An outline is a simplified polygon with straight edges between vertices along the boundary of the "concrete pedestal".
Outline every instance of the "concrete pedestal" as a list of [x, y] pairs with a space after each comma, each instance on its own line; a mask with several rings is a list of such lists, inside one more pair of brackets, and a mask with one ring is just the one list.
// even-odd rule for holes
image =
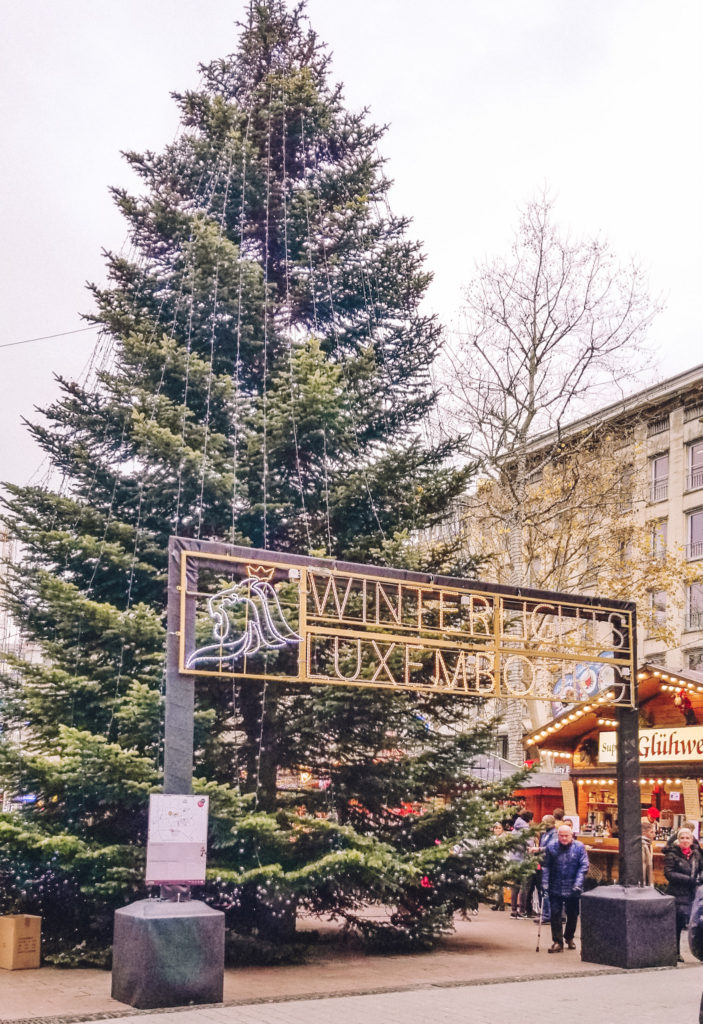
[[677, 961], [675, 914], [675, 902], [673, 897], [661, 895], [653, 887], [602, 886], [581, 897], [581, 957], [583, 961], [629, 969], [675, 966]]
[[179, 902], [163, 902], [156, 900], [141, 900], [115, 913], [112, 980], [112, 998], [140, 1009], [144, 1009], [221, 1002], [223, 997], [225, 916], [199, 901]]

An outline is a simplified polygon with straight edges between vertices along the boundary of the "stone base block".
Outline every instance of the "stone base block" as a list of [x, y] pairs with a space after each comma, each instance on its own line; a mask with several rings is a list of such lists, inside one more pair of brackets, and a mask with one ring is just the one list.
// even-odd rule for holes
[[583, 895], [581, 899], [581, 957], [583, 961], [629, 969], [676, 966], [677, 961], [675, 914], [675, 902], [673, 897], [661, 895], [654, 888], [613, 886], [600, 887]]
[[115, 913], [112, 980], [112, 998], [140, 1009], [147, 1009], [221, 1002], [223, 997], [225, 916], [199, 901], [163, 902], [156, 900], [141, 900]]

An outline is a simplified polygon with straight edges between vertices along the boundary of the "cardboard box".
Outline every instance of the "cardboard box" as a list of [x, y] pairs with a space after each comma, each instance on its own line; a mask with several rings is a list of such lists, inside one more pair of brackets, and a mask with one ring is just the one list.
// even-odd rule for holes
[[0, 916], [0, 968], [12, 970], [36, 968], [40, 967], [41, 923], [41, 916], [19, 914], [15, 915]]

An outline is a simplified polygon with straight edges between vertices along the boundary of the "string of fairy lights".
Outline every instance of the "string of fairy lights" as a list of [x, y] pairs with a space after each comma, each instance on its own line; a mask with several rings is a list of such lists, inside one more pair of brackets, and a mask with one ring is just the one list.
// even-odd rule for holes
[[[110, 330], [101, 332], [96, 352], [102, 348], [102, 357], [99, 365], [95, 359], [89, 363], [81, 384], [87, 391], [96, 384], [102, 371], [108, 371], [114, 361], [116, 340], [114, 333]], [[108, 532], [113, 521], [115, 496], [122, 477], [118, 469], [114, 474], [111, 496], [104, 522], [103, 535], [85, 596], [86, 600], [92, 596], [96, 577], [106, 549]], [[134, 525], [134, 540], [128, 574], [128, 582], [124, 620], [128, 617], [132, 602], [132, 590], [141, 532], [143, 477], [137, 473], [138, 487], [137, 516]], [[146, 336], [142, 356], [135, 369], [135, 380], [141, 379], [149, 352], [161, 327], [167, 295], [164, 290]], [[120, 696], [126, 637], [123, 632], [120, 643], [113, 695], [105, 737], [110, 739], [116, 707]], [[208, 177], [206, 169], [202, 169], [195, 190], [195, 198], [204, 184], [202, 199], [207, 209], [214, 194], [220, 163]], [[84, 617], [82, 611], [77, 618], [73, 679], [77, 679], [80, 669], [80, 654]], [[133, 236], [128, 244], [126, 256], [122, 251], [121, 257], [144, 273], [145, 263], [137, 258], [137, 240]], [[166, 360], [162, 368], [159, 384], [152, 397], [149, 423], [153, 423], [166, 370]], [[175, 330], [182, 294], [182, 278], [170, 325], [170, 331]], [[120, 451], [124, 451], [129, 423], [125, 416], [118, 447]], [[71, 481], [65, 474], [57, 489], [58, 494], [70, 493]], [[162, 724], [159, 716], [156, 743], [156, 760], [159, 765]], [[90, 502], [97, 475], [96, 464], [91, 485], [83, 497], [86, 504]], [[135, 321], [138, 315], [137, 298], [135, 293], [131, 300], [130, 318]], [[77, 500], [76, 516], [72, 525], [76, 530], [84, 506]], [[165, 691], [165, 669], [161, 681], [161, 694], [162, 702]], [[179, 136], [178, 132], [170, 146], [176, 146]], [[106, 422], [103, 442], [107, 439], [108, 426]], [[69, 563], [67, 553], [63, 568]], [[44, 484], [48, 487], [51, 482], [49, 477]], [[101, 344], [106, 338], [108, 343]], [[192, 241], [192, 223], [190, 237]]]
[[[195, 258], [193, 250], [193, 230], [191, 225], [187, 248], [190, 267], [187, 260], [172, 312], [170, 330], [174, 330], [182, 306], [184, 289], [188, 295], [188, 318], [187, 322], [185, 383], [181, 422], [181, 435], [184, 442], [187, 414], [188, 387], [192, 350], [193, 308], [194, 288], [183, 288], [188, 272], [192, 282], [195, 272]], [[219, 272], [219, 253], [214, 269], [214, 282], [210, 314], [211, 328], [211, 341], [203, 445], [200, 474], [200, 493], [197, 511], [197, 536], [202, 531], [203, 495], [210, 424], [210, 408], [209, 401], [213, 375], [214, 344], [218, 307], [217, 285]], [[239, 278], [237, 320], [235, 331], [237, 350], [234, 364], [235, 424], [239, 421], [238, 399], [240, 392], [239, 380], [242, 303], [243, 228], [245, 218], [247, 146], [242, 148], [239, 256], [240, 271]], [[267, 477], [268, 446], [267, 439], [268, 415], [268, 348], [269, 306], [267, 301], [264, 305], [264, 383], [262, 399], [263, 405], [263, 493], [264, 547], [268, 542], [268, 500]], [[129, 567], [126, 606], [127, 614], [132, 604], [132, 590], [142, 531], [144, 477], [140, 475], [138, 481], [133, 547]], [[220, 186], [223, 172], [224, 154], [220, 154], [219, 162], [208, 176], [204, 170], [201, 176], [201, 182], [207, 177], [202, 193], [201, 207], [208, 214]], [[267, 133], [266, 214], [265, 244], [263, 262], [266, 286], [268, 286], [269, 248], [269, 226], [271, 183], [270, 173], [272, 128], [270, 115]], [[334, 298], [330, 267], [323, 241], [323, 275], [327, 289], [336, 347], [339, 356], [339, 339], [336, 326], [337, 313], [334, 307]], [[137, 370], [138, 375], [156, 338], [163, 315], [163, 308], [167, 298], [164, 294], [150, 328], [150, 335], [145, 338], [143, 359]], [[224, 197], [217, 222], [220, 240], [224, 227], [226, 205], [234, 163], [230, 153], [224, 177]], [[329, 472], [327, 462], [326, 438], [323, 447], [327, 541], [331, 548], [331, 524], [329, 512]], [[107, 734], [111, 732], [114, 713], [121, 691], [124, 640], [118, 662], [111, 713]], [[167, 356], [150, 402], [149, 424], [154, 423], [167, 366]], [[234, 528], [238, 481], [236, 461], [238, 457], [238, 445], [233, 446], [233, 504], [232, 520]], [[286, 307], [290, 312], [290, 271], [287, 237], [284, 255], [286, 294]], [[182, 462], [179, 466], [178, 493], [175, 523], [177, 530], [181, 512]], [[317, 316], [318, 303], [315, 271], [311, 274], [313, 296], [314, 326], [318, 329]], [[114, 511], [114, 501], [110, 501], [103, 530], [105, 538], [110, 527]], [[310, 537], [304, 490], [301, 484], [300, 493], [307, 536]], [[369, 483], [364, 472], [367, 492], [377, 523], [381, 526]], [[87, 594], [92, 593], [102, 554], [94, 565]], [[291, 411], [295, 436], [297, 431], [295, 394], [291, 394]], [[284, 177], [284, 230], [287, 235], [287, 210], [285, 206], [287, 189], [287, 182]], [[308, 226], [310, 214], [310, 197], [306, 189], [305, 198]], [[301, 114], [303, 152], [306, 147], [304, 118]], [[312, 256], [313, 246], [310, 237], [308, 243], [309, 263], [314, 267]], [[296, 458], [299, 465], [299, 446], [294, 435]], [[113, 487], [113, 498], [119, 479], [116, 475]], [[77, 627], [79, 641], [82, 621], [78, 620]], [[122, 434], [122, 446], [124, 442], [127, 426], [126, 422]], [[236, 703], [236, 687], [233, 686], [233, 704]], [[262, 718], [265, 711], [265, 691], [263, 695]], [[314, 173], [316, 189], [319, 188], [318, 175]], [[246, 139], [249, 131], [249, 117], [247, 117]], [[284, 175], [287, 161], [283, 153]], [[320, 196], [316, 193], [316, 201], [320, 203]], [[369, 310], [368, 317], [370, 323], [372, 317]], [[350, 394], [347, 386], [344, 394]], [[281, 137], [285, 141], [285, 130]], [[292, 343], [290, 349], [292, 361]], [[69, 481], [63, 481], [66, 487]]]
[[[246, 251], [245, 234], [251, 109], [244, 112], [240, 161], [236, 161], [235, 140], [225, 140], [213, 164], [203, 160], [199, 176], [184, 204], [190, 207], [185, 231], [178, 239], [178, 254], [170, 264], [167, 254], [153, 267], [134, 230], [126, 262], [139, 274], [174, 279], [173, 288], [154, 286], [157, 299], [154, 311], [146, 318], [135, 289], [123, 319], [140, 339], [138, 356], [129, 369], [133, 381], [153, 381], [149, 394], [141, 397], [144, 414], [144, 451], [112, 465], [113, 476], [91, 572], [81, 596], [86, 604], [99, 595], [101, 566], [113, 556], [109, 537], [114, 523], [127, 522], [132, 530], [127, 550], [125, 597], [121, 612], [121, 632], [105, 738], [112, 740], [125, 684], [125, 664], [141, 554], [150, 537], [147, 471], [151, 431], [158, 426], [168, 372], [183, 359], [184, 381], [178, 426], [181, 449], [175, 482], [174, 533], [187, 529], [199, 537], [207, 534], [206, 497], [213, 439], [212, 400], [216, 379], [216, 347], [222, 334], [220, 283], [224, 276], [222, 243], [227, 233], [227, 214], [231, 193], [239, 186], [241, 195], [237, 233], [238, 241], [236, 308], [231, 331], [233, 348], [231, 421], [232, 435], [231, 541], [236, 541], [238, 512], [243, 501], [240, 438], [246, 393], [241, 378], [246, 265], [252, 254]], [[298, 433], [299, 394], [295, 376], [295, 345], [300, 339], [291, 317], [295, 267], [289, 246], [289, 203], [297, 183], [288, 173], [287, 126], [291, 118], [283, 83], [279, 96], [270, 91], [265, 151], [265, 231], [261, 261], [264, 277], [263, 330], [262, 450], [263, 470], [261, 511], [265, 549], [271, 538], [269, 478], [270, 359], [273, 330], [283, 335], [288, 346], [291, 426], [301, 519], [308, 548], [315, 542], [312, 516], [307, 504]], [[332, 356], [340, 372], [339, 402], [351, 427], [351, 460], [363, 486], [371, 516], [383, 540], [387, 539], [361, 442], [356, 389], [340, 333], [344, 315], [337, 302], [333, 247], [324, 229], [314, 238], [310, 219], [318, 224], [326, 211], [322, 185], [330, 150], [307, 144], [315, 129], [300, 112], [300, 133], [303, 175], [300, 185], [307, 228], [307, 256], [314, 337], [321, 333], [322, 310], [325, 306], [324, 328], [331, 337]], [[190, 468], [186, 463], [195, 372], [202, 359], [202, 337], [195, 338], [198, 232], [206, 222], [215, 227], [216, 244], [208, 298], [209, 338], [204, 410], [199, 435], [197, 494], [189, 499]], [[270, 296], [272, 168], [274, 155], [282, 168], [283, 260], [283, 317], [274, 322]], [[102, 329], [83, 386], [100, 388], [105, 376], [120, 358], [120, 340], [129, 329], [119, 322]], [[380, 328], [375, 297], [379, 289], [370, 260], [361, 259], [355, 266], [356, 282], [369, 342]], [[337, 468], [331, 457], [327, 429], [323, 423], [321, 467], [323, 486], [322, 534], [328, 555], [334, 552], [330, 483]], [[96, 488], [105, 486], [95, 469], [90, 483], [85, 482], [76, 494], [70, 477], [64, 476], [56, 490], [76, 500], [73, 529], [80, 529], [80, 518]], [[259, 805], [260, 768], [264, 750], [268, 688], [264, 682], [259, 713], [255, 808]], [[242, 731], [238, 726], [238, 688], [233, 679], [231, 692], [233, 757], [235, 767]], [[74, 682], [81, 672], [80, 649], [87, 613], [80, 604], [75, 624]], [[119, 437], [111, 440], [120, 457], [130, 446], [130, 419], [125, 414]], [[281, 153], [271, 152], [274, 138], [279, 139], [271, 113], [275, 98], [282, 104]], [[134, 500], [130, 516], [121, 509], [120, 489], [133, 483]], [[154, 739], [158, 769], [163, 726], [162, 715], [157, 716]], [[183, 128], [170, 146], [172, 158], [177, 145], [189, 145]], [[371, 216], [383, 218], [376, 196], [369, 201]], [[380, 411], [389, 428], [395, 411], [385, 404]], [[360, 246], [373, 246], [373, 237], [362, 238], [363, 228], [356, 224]], [[156, 375], [152, 363], [160, 345], [164, 357]], [[111, 427], [106, 422], [102, 441], [110, 440]], [[240, 775], [235, 770], [232, 782], [239, 787]], [[313, 716], [318, 716], [318, 703], [313, 701]], [[71, 522], [64, 520], [63, 531], [69, 531]], [[332, 791], [324, 789], [331, 806]], [[68, 553], [62, 567], [69, 569]]]
[[[185, 504], [185, 457], [178, 461], [173, 528], [176, 534], [194, 513], [196, 538], [205, 531], [205, 495], [211, 439], [211, 404], [220, 308], [221, 243], [226, 233], [229, 197], [234, 186], [240, 189], [237, 248], [238, 271], [236, 313], [233, 329], [231, 539], [235, 541], [237, 514], [240, 501], [240, 437], [243, 391], [240, 376], [244, 306], [245, 236], [251, 108], [244, 111], [240, 162], [235, 161], [235, 141], [225, 139], [213, 164], [204, 159], [188, 202], [190, 209], [187, 230], [177, 248], [182, 261], [173, 293], [163, 287], [154, 313], [145, 324], [135, 289], [127, 316], [141, 334], [141, 354], [131, 373], [139, 381], [163, 335], [184, 338], [184, 382], [179, 425], [181, 451], [186, 450], [193, 363], [195, 358], [194, 337], [198, 217], [216, 226], [217, 243], [209, 299], [209, 348], [197, 496], [193, 509]], [[273, 139], [280, 137], [281, 151], [275, 155], [282, 168], [281, 199], [283, 218], [284, 333], [288, 344], [291, 421], [301, 515], [308, 547], [312, 545], [311, 523], [302, 472], [298, 432], [298, 403], [294, 369], [294, 339], [291, 293], [292, 268], [289, 235], [289, 199], [297, 185], [288, 175], [287, 128], [291, 118], [283, 82], [279, 94], [269, 91], [265, 148], [265, 211], [264, 244], [261, 262], [264, 273], [262, 427], [262, 499], [263, 547], [269, 544], [269, 375], [271, 316], [269, 288]], [[334, 159], [327, 146], [309, 145], [315, 134], [300, 111], [300, 145], [303, 173], [300, 184], [307, 228], [307, 260], [310, 285], [313, 333], [320, 333], [319, 309], [323, 300], [329, 311], [325, 326], [332, 336], [334, 357], [342, 375], [340, 400], [351, 425], [356, 464], [373, 519], [382, 537], [386, 536], [363, 455], [355, 403], [355, 390], [340, 336], [341, 315], [336, 306], [334, 273], [326, 231], [319, 231], [314, 239], [311, 218], [319, 219], [325, 208], [321, 184], [325, 173], [323, 163]], [[145, 532], [147, 475], [138, 469], [140, 457], [132, 464], [116, 468], [102, 527], [102, 535], [84, 596], [86, 601], [95, 595], [100, 568], [108, 550], [108, 535], [118, 513], [115, 502], [119, 486], [131, 472], [136, 483], [121, 640], [105, 737], [111, 738], [124, 682], [124, 661], [139, 558]], [[360, 259], [357, 265], [358, 289], [369, 339], [378, 328], [375, 305], [378, 288], [369, 260]], [[114, 361], [120, 333], [109, 327], [101, 332], [86, 380], [97, 381]], [[162, 365], [146, 405], [146, 438], [158, 419], [164, 383], [176, 350], [165, 345]], [[322, 475], [324, 483], [324, 533], [328, 555], [333, 549], [328, 438], [322, 426]], [[126, 261], [146, 276], [151, 266], [134, 232]], [[80, 612], [76, 621], [75, 677], [80, 671], [79, 652], [85, 616]], [[257, 764], [261, 762], [267, 691], [263, 686]], [[169, 148], [172, 157], [189, 139], [181, 127]], [[272, 114], [274, 99], [281, 104], [282, 131], [275, 133]], [[127, 447], [129, 419], [125, 416], [117, 449], [123, 453]], [[177, 272], [164, 255], [159, 270], [166, 277]], [[368, 200], [372, 216], [382, 218], [376, 195]], [[232, 716], [237, 721], [237, 686], [232, 682]], [[71, 481], [64, 476], [58, 493], [71, 493]], [[89, 504], [93, 485], [83, 489], [80, 499]], [[361, 238], [361, 226], [356, 224], [361, 246], [372, 245], [374, 240]], [[385, 405], [381, 411], [387, 423], [394, 412]], [[160, 746], [162, 724], [159, 716], [156, 749]], [[77, 507], [74, 528], [78, 525], [82, 509]], [[165, 312], [168, 301], [173, 303], [166, 323]], [[381, 190], [381, 201], [388, 207], [387, 194]], [[235, 728], [234, 758], [239, 731]]]
[[[293, 327], [291, 317], [291, 306], [289, 253], [287, 156], [286, 148], [287, 124], [284, 85], [283, 89], [284, 103], [282, 115], [282, 206], [283, 212], [285, 311], [288, 340], [288, 364], [292, 426], [295, 456], [295, 464], [302, 510], [302, 515], [308, 551], [313, 548], [301, 466], [296, 411], [296, 387], [294, 371], [294, 358], [292, 341]], [[330, 534], [328, 522], [328, 539]], [[316, 321], [313, 328], [317, 329]], [[316, 311], [316, 301], [313, 307]], [[332, 549], [330, 544], [328, 551]]]

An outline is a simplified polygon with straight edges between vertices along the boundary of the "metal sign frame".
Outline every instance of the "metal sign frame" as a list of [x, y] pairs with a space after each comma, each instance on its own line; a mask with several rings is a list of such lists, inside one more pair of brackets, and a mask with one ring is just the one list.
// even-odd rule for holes
[[[635, 605], [629, 602], [510, 587], [471, 580], [287, 554], [173, 537], [168, 558], [177, 579], [177, 620], [169, 623], [169, 632], [178, 636], [177, 669], [180, 676], [272, 680], [290, 684], [314, 684], [415, 690], [503, 699], [549, 700], [555, 675], [577, 674], [587, 663], [609, 669], [608, 703], [633, 707]], [[587, 704], [593, 697], [593, 689], [573, 687], [568, 703]]]
[[[598, 702], [618, 705], [618, 793], [621, 833], [620, 884], [636, 886], [642, 881], [639, 823], [639, 768], [637, 738], [636, 621], [635, 603], [483, 583], [476, 581], [292, 555], [173, 537], [168, 548], [168, 607], [164, 758], [164, 793], [187, 794], [192, 790], [195, 677], [275, 679], [289, 684], [308, 683], [418, 690], [509, 699], [545, 699], [535, 673], [524, 686], [525, 667], [542, 661], [553, 668], [571, 666], [573, 672], [584, 659], [613, 666], [614, 685], [598, 697]], [[430, 683], [417, 685], [412, 679], [382, 678], [331, 678], [310, 672], [309, 641], [312, 636], [343, 643], [396, 644], [430, 666], [444, 650], [453, 651], [464, 667], [454, 678], [430, 674]], [[325, 623], [326, 604], [316, 605], [310, 582], [316, 574], [332, 582], [328, 595], [337, 614], [336, 581], [343, 581], [343, 596], [350, 580], [357, 580], [357, 620], [348, 623], [341, 612]], [[245, 659], [256, 659], [262, 651], [275, 653], [296, 648], [297, 669], [275, 674], [264, 659], [264, 671], [253, 674]], [[418, 610], [428, 606], [415, 596], [416, 630], [404, 629], [400, 601], [404, 587], [415, 594], [431, 594], [432, 615], [426, 620]], [[272, 601], [269, 586], [275, 591], [277, 580], [298, 581], [298, 616], [292, 624], [279, 600]], [[199, 600], [204, 606], [213, 631], [203, 644], [196, 630]], [[369, 617], [363, 597], [371, 585], [377, 607], [386, 604], [389, 612]], [[598, 630], [611, 631], [610, 651], [593, 657], [592, 645], [601, 639]], [[204, 569], [225, 586], [199, 590]], [[240, 633], [231, 632], [230, 610], [238, 608]], [[472, 617], [493, 629], [460, 629]], [[492, 662], [472, 674], [468, 665], [490, 657]], [[456, 618], [448, 622], [442, 618], [444, 603]], [[385, 587], [395, 588], [399, 604], [391, 601]], [[523, 629], [526, 620], [537, 625], [531, 634]], [[379, 657], [388, 666], [392, 651]], [[308, 614], [311, 599], [315, 615]]]

